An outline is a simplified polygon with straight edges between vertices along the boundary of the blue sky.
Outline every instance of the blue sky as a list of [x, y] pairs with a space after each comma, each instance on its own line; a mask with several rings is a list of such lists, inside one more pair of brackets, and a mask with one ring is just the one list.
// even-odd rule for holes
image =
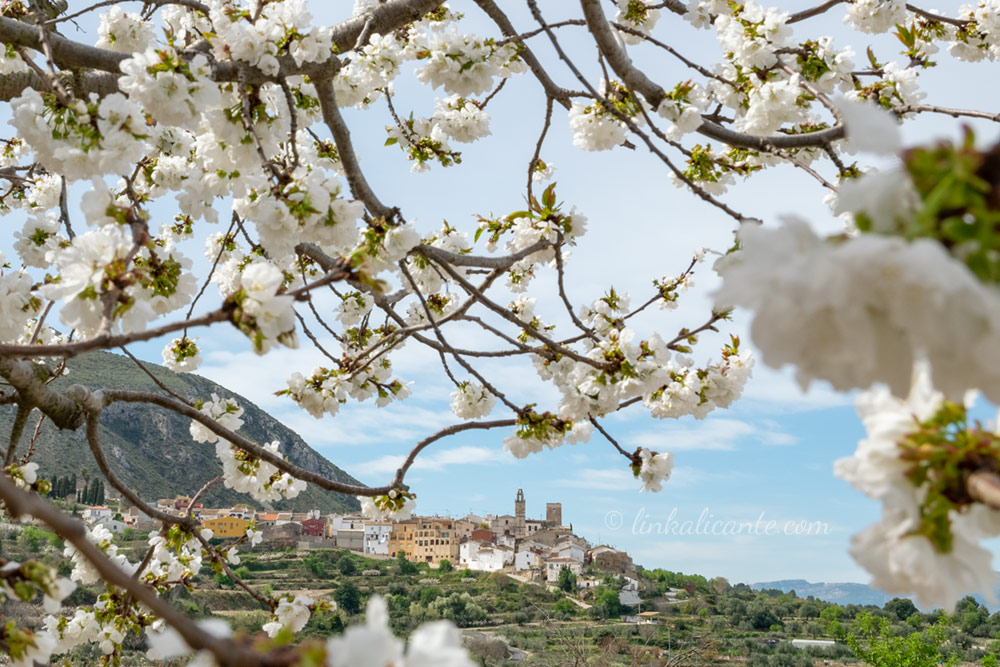
[[[406, 481], [417, 494], [419, 513], [512, 512], [515, 489], [524, 488], [529, 516], [544, 516], [545, 502], [562, 502], [564, 519], [589, 540], [626, 549], [638, 563], [746, 582], [799, 577], [815, 581], [868, 581], [846, 552], [850, 535], [878, 519], [878, 507], [831, 475], [834, 460], [851, 454], [863, 431], [847, 396], [836, 394], [820, 383], [803, 393], [788, 373], [758, 364], [743, 398], [732, 409], [715, 413], [704, 420], [652, 420], [639, 407], [605, 421], [626, 450], [639, 445], [675, 452], [676, 473], [660, 494], [640, 494], [623, 458], [600, 438], [517, 460], [501, 451], [506, 432], [469, 433], [443, 440], [426, 450]], [[568, 292], [575, 303], [590, 302], [610, 287], [631, 292], [635, 303], [651, 293], [649, 279], [679, 273], [697, 248], [725, 249], [731, 244], [734, 221], [669, 183], [666, 168], [642, 150], [587, 153], [573, 148], [564, 110], [557, 107], [542, 158], [556, 165], [559, 198], [589, 216], [588, 230], [568, 267]], [[274, 395], [292, 370], [307, 372], [321, 360], [312, 350], [279, 350], [259, 359], [239, 333], [220, 325], [199, 333], [205, 361], [199, 373], [242, 394], [289, 425], [330, 460], [368, 484], [385, 483], [414, 442], [455, 421], [448, 408], [448, 385], [433, 355], [410, 346], [393, 358], [398, 376], [413, 383], [413, 397], [385, 409], [349, 403], [336, 418], [315, 419]], [[476, 213], [506, 213], [523, 207], [525, 171], [542, 121], [544, 105], [535, 82], [528, 75], [512, 81], [489, 106], [494, 136], [464, 149], [462, 166], [413, 175], [397, 147], [383, 147], [388, 114], [383, 106], [346, 115], [371, 186], [387, 204], [396, 205], [428, 232], [446, 221], [472, 233]], [[824, 192], [802, 173], [779, 168], [734, 188], [725, 200], [738, 210], [773, 225], [781, 214], [795, 213], [830, 231], [839, 228], [821, 201]], [[696, 522], [703, 514], [712, 521], [774, 521], [777, 527], [819, 522], [821, 535], [679, 535], [647, 530], [657, 522]], [[706, 263], [696, 275], [696, 285], [676, 312], [656, 314], [639, 322], [640, 334], [658, 330], [670, 334], [705, 320], [716, 278]], [[990, 110], [996, 92], [953, 76], [943, 67], [923, 77], [932, 103]], [[537, 400], [542, 408], [555, 407], [556, 394], [539, 383], [530, 367], [507, 364], [481, 367], [520, 403]], [[431, 115], [434, 95], [405, 75], [397, 82], [397, 107], [402, 114]], [[746, 313], [737, 313], [734, 323], [703, 339], [694, 356], [699, 363], [714, 357], [731, 332], [748, 341]], [[678, 49], [706, 63], [718, 57], [714, 37], [678, 27]], [[909, 141], [956, 133], [958, 122], [936, 118], [919, 120], [906, 130]], [[548, 273], [537, 278], [534, 290], [543, 319], [559, 322], [558, 303], [544, 296], [553, 279]], [[642, 50], [635, 57], [674, 83], [689, 75]], [[159, 363], [163, 342], [132, 346], [138, 357]], [[839, 9], [814, 31], [842, 35]], [[453, 3], [469, 15], [468, 31], [485, 28], [475, 8]], [[862, 54], [867, 43], [889, 43], [852, 33], [846, 41]], [[334, 21], [348, 10], [313, 8], [319, 20]], [[585, 57], [593, 52], [582, 39], [567, 37], [569, 46]], [[563, 67], [551, 69], [560, 84], [578, 88]], [[513, 17], [518, 28], [534, 27], [519, 8]], [[539, 54], [550, 62], [548, 49], [536, 38]], [[985, 66], [965, 67], [964, 73], [985, 73]], [[889, 59], [897, 50], [887, 46], [879, 55]]]

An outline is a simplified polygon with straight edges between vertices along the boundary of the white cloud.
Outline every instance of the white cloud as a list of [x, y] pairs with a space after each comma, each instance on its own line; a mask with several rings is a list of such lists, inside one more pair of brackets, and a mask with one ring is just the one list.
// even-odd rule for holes
[[622, 491], [630, 488], [638, 490], [639, 485], [623, 460], [621, 468], [604, 468], [600, 469], [590, 468], [577, 469], [575, 478], [555, 480], [553, 486], [612, 491]]
[[[454, 466], [469, 465], [515, 464], [516, 459], [500, 449], [476, 446], [460, 446], [419, 455], [410, 469], [414, 471], [433, 471], [438, 472]], [[405, 460], [406, 455], [385, 455], [375, 459], [351, 466], [367, 475], [394, 473]]]
[[825, 382], [813, 382], [805, 392], [794, 378], [794, 371], [791, 367], [780, 370], [770, 368], [761, 363], [757, 355], [758, 362], [753, 369], [753, 376], [749, 382], [740, 400], [734, 407], [737, 412], [750, 410], [758, 414], [762, 411], [774, 414], [783, 414], [826, 409], [851, 405], [853, 401], [853, 394], [836, 392]]
[[749, 439], [765, 445], [780, 446], [794, 445], [798, 440], [796, 436], [776, 429], [759, 426], [743, 420], [719, 417], [693, 422], [669, 423], [655, 430], [640, 431], [629, 436], [629, 443], [658, 451], [729, 451], [737, 449], [739, 444]]
[[[618, 491], [633, 494], [639, 497], [641, 485], [631, 472], [626, 461], [621, 459], [619, 468], [581, 468], [576, 470], [574, 477], [554, 481], [553, 486], [605, 491]], [[664, 492], [675, 489], [688, 489], [709, 482], [747, 477], [743, 473], [732, 471], [714, 472], [689, 466], [679, 466], [674, 468], [670, 478], [664, 488]], [[651, 494], [649, 498], [657, 498], [657, 494]]]

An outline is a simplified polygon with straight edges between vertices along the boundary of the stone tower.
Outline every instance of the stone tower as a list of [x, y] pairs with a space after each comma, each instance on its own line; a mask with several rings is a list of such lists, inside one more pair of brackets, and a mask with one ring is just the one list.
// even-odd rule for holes
[[561, 503], [546, 503], [546, 522], [551, 526], [562, 526], [562, 512]]
[[523, 491], [520, 487], [517, 491], [515, 502], [515, 518], [522, 522], [526, 519], [525, 501]]

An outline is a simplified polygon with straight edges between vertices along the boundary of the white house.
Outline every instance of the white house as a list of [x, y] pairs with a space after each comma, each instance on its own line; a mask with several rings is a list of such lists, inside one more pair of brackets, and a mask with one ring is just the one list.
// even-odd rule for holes
[[521, 549], [516, 552], [514, 559], [514, 570], [521, 571], [539, 569], [543, 566], [543, 558], [540, 552], [528, 549]]
[[513, 549], [502, 546], [496, 546], [489, 543], [475, 540], [470, 540], [460, 545], [459, 552], [459, 562], [470, 570], [494, 572], [501, 570], [512, 563], [515, 555]]
[[576, 584], [578, 589], [591, 589], [595, 588], [600, 585], [600, 581], [596, 579], [586, 579], [578, 578]]
[[480, 549], [493, 546], [489, 543], [477, 540], [469, 540], [460, 544], [459, 549], [459, 564], [463, 566], [469, 566], [470, 562], [475, 559]]
[[364, 531], [366, 522], [366, 518], [359, 515], [330, 515], [331, 533], [335, 536], [340, 530], [351, 531]]
[[560, 571], [564, 569], [568, 569], [578, 576], [582, 571], [582, 563], [570, 558], [554, 557], [546, 560], [546, 579], [550, 582], [557, 582]]
[[389, 538], [392, 527], [390, 522], [386, 521], [368, 521], [363, 524], [364, 528], [364, 553], [370, 555], [381, 555], [388, 556], [389, 546]]
[[496, 544], [514, 549], [516, 544], [516, 539], [513, 535], [509, 534], [496, 534]]
[[585, 551], [581, 545], [571, 541], [560, 541], [557, 545], [552, 548], [551, 553], [553, 557], [569, 558], [583, 564], [585, 556]]
[[94, 523], [98, 523], [104, 520], [110, 520], [113, 516], [113, 512], [109, 507], [103, 506], [95, 506], [91, 507], [88, 507], [81, 512], [81, 516], [85, 522], [93, 524]]
[[495, 547], [485, 547], [478, 550], [474, 558], [469, 563], [469, 569], [483, 571], [487, 571], [491, 572], [500, 570], [503, 566], [502, 561], [502, 556]]
[[99, 525], [109, 530], [112, 534], [119, 535], [128, 527], [124, 522], [110, 518], [106, 518], [95, 522], [95, 525]]

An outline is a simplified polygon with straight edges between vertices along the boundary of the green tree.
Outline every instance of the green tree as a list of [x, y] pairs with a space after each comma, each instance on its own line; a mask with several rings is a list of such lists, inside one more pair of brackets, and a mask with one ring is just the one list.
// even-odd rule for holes
[[568, 568], [564, 568], [560, 570], [556, 584], [559, 589], [566, 592], [571, 592], [575, 590], [577, 578], [575, 574]]
[[430, 586], [422, 589], [420, 592], [420, 603], [426, 606], [433, 602], [438, 597], [442, 595], [442, 589], [436, 586]]
[[439, 563], [439, 571], [444, 572], [449, 572], [453, 570], [453, 566], [450, 560], [446, 559], [442, 559]]
[[404, 551], [398, 551], [396, 558], [396, 562], [397, 570], [400, 575], [410, 575], [415, 574], [418, 570], [417, 565], [407, 560]]
[[773, 610], [770, 604], [762, 600], [755, 600], [747, 606], [747, 618], [752, 627], [757, 630], [770, 630], [772, 626], [780, 624], [780, 620]]
[[322, 560], [314, 555], [309, 555], [303, 559], [303, 565], [308, 569], [310, 573], [316, 577], [324, 577], [326, 574], [325, 566]]
[[561, 598], [553, 607], [553, 611], [561, 615], [576, 615], [577, 607], [569, 598]]
[[41, 546], [43, 540], [45, 540], [48, 534], [37, 526], [29, 525], [23, 527], [17, 541], [20, 547], [31, 552], [38, 552]]
[[340, 585], [334, 594], [334, 599], [340, 609], [349, 615], [353, 615], [359, 613], [361, 609], [361, 598], [359, 589], [352, 582], [348, 581]]
[[889, 621], [882, 617], [874, 616], [867, 612], [862, 612], [857, 619], [856, 631], [847, 635], [847, 644], [852, 653], [865, 663], [874, 667], [951, 667], [957, 664], [957, 655], [945, 656], [940, 649], [946, 639], [945, 620], [922, 632], [910, 634], [904, 637], [894, 636]]
[[897, 597], [884, 604], [884, 610], [892, 616], [897, 621], [904, 621], [914, 614], [919, 612], [911, 599]]
[[340, 558], [337, 564], [338, 569], [343, 576], [350, 576], [356, 574], [357, 568], [353, 559], [349, 556], [345, 555]]
[[601, 618], [610, 618], [620, 616], [623, 610], [619, 597], [619, 593], [616, 589], [602, 587], [597, 590], [594, 603], [592, 607], [592, 613]]

